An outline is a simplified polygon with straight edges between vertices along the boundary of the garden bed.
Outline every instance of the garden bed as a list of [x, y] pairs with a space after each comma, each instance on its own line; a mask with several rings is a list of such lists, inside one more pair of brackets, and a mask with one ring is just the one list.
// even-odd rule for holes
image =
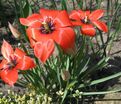
[[[108, 62], [108, 66], [107, 66], [103, 68], [98, 72], [97, 71], [96, 75], [92, 74], [91, 78], [95, 80], [95, 79], [99, 78], [103, 78], [105, 76], [111, 75], [116, 73], [121, 72], [121, 32], [119, 27], [117, 34], [113, 39], [113, 41], [111, 44], [112, 46], [110, 50], [109, 51], [111, 52], [107, 52], [110, 59]], [[15, 12], [13, 8], [14, 6], [14, 2], [9, 2], [5, 3], [4, 0], [0, 3], [2, 9], [0, 10], [5, 11], [3, 15], [1, 11], [0, 14], [0, 16], [4, 15], [5, 18], [0, 18], [0, 35], [1, 33], [0, 40], [0, 46], [2, 46], [2, 42], [4, 38], [6, 40], [14, 47], [19, 46], [21, 41], [18, 41], [20, 40], [14, 38], [10, 32], [10, 31], [8, 28], [8, 21], [11, 23], [17, 24], [18, 22], [16, 15], [17, 13], [19, 17], [20, 15], [18, 10], [18, 13]], [[103, 95], [99, 95], [89, 96], [89, 99], [88, 97], [83, 100], [80, 97], [79, 101], [78, 99], [79, 103], [88, 104], [94, 103], [95, 104], [120, 104], [121, 102], [121, 93], [119, 92], [115, 93], [107, 94]], [[34, 9], [33, 10], [35, 13], [40, 8], [44, 7], [51, 8], [57, 8], [53, 6], [55, 5], [58, 6], [58, 9], [61, 9], [61, 5], [63, 9], [69, 8], [69, 11], [73, 8], [79, 9], [79, 5], [78, 5], [76, 0], [68, 0], [65, 5], [67, 5], [68, 6], [62, 6], [61, 3], [64, 5], [64, 0], [62, 0], [63, 2], [60, 2], [60, 0], [58, 0], [55, 2], [50, 1], [46, 0], [46, 2], [40, 1], [42, 0], [32, 1], [34, 0], [30, 1], [29, 2]], [[120, 89], [121, 87], [121, 78], [119, 77], [114, 79], [113, 79], [102, 83], [96, 86], [90, 87], [89, 90], [90, 91], [94, 90], [99, 91], [101, 90], [106, 91], [114, 89]], [[0, 84], [0, 92], [4, 94], [3, 95], [7, 96], [8, 92], [8, 89], [12, 91], [21, 95], [21, 94], [25, 93], [27, 89], [25, 87], [21, 86], [18, 84], [16, 84], [12, 87], [8, 85], [1, 81]], [[90, 5], [92, 5], [92, 10], [94, 10], [97, 8], [96, 1], [92, 2], [92, 0], [89, 1], [91, 2], [86, 2], [86, 0], [83, 4], [83, 9], [90, 9]], [[117, 17], [120, 16], [121, 11], [121, 7], [120, 7], [118, 12], [116, 16], [117, 16], [116, 19], [112, 25], [113, 25], [111, 29], [110, 30], [110, 34], [113, 33], [115, 33], [115, 28], [116, 30], [115, 23], [116, 25], [119, 18]], [[111, 0], [111, 3], [109, 9], [111, 9], [109, 14], [112, 15], [115, 13], [115, 8], [111, 8], [111, 5], [118, 5], [118, 4], [114, 4], [112, 3], [116, 3], [116, 0]], [[100, 5], [100, 8], [106, 9], [108, 12], [107, 8], [108, 4], [107, 6], [108, 1], [103, 0]], [[103, 34], [104, 42], [106, 42], [106, 40], [109, 34], [107, 33], [105, 34]], [[26, 48], [27, 46], [28, 48], [28, 43], [24, 40], [24, 36], [22, 36], [23, 42]], [[21, 31], [23, 28], [24, 27], [19, 27], [20, 24], [15, 27]], [[3, 58], [1, 54], [0, 55], [0, 61]], [[106, 18], [105, 21], [107, 20], [109, 23], [109, 19]], [[120, 5], [121, 2], [117, 0]], [[92, 47], [88, 50], [91, 51], [92, 51], [91, 49]], [[36, 3], [40, 3], [40, 5], [36, 4]], [[8, 7], [8, 5], [11, 5], [11, 7]], [[39, 5], [38, 6], [34, 7], [35, 5]], [[28, 3], [27, 6], [30, 6]], [[62, 83], [65, 84], [66, 82]], [[113, 19], [115, 17], [114, 15]], [[98, 61], [100, 59], [99, 57]], [[96, 61], [96, 60], [97, 59], [93, 60]], [[87, 88], [89, 87], [87, 86], [86, 86]], [[55, 4], [52, 3], [57, 3]], [[69, 58], [71, 59], [70, 56]], [[95, 88], [92, 87], [97, 87]], [[15, 21], [14, 19], [15, 17]], [[110, 19], [112, 19], [111, 17]], [[87, 79], [86, 81], [88, 81]], [[75, 2], [72, 2], [73, 1]], [[44, 6], [43, 4], [44, 3]], [[87, 7], [89, 8], [86, 8]], [[12, 11], [14, 12], [11, 12]], [[9, 12], [11, 13], [8, 13]], [[30, 50], [30, 47], [29, 48]], [[101, 51], [102, 53], [102, 50]], [[30, 55], [31, 57], [31, 54]], [[20, 76], [21, 78], [21, 75]], [[88, 82], [87, 83], [88, 85]]]

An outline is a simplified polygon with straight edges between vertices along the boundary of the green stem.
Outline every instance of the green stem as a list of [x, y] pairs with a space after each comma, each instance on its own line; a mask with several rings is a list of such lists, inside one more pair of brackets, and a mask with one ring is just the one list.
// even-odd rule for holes
[[99, 30], [100, 37], [102, 44], [101, 50], [102, 48], [104, 53], [103, 54], [103, 56], [107, 57], [106, 56], [106, 51], [105, 42], [104, 41], [102, 32]]
[[91, 47], [93, 53], [95, 56], [95, 52], [93, 44], [91, 40], [91, 38], [89, 38], [89, 43]]

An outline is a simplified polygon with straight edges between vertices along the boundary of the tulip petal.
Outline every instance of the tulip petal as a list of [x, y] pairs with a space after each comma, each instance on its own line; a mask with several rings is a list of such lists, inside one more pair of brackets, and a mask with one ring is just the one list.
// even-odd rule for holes
[[27, 70], [31, 68], [35, 67], [35, 63], [34, 63], [33, 59], [27, 56], [25, 56], [19, 60], [18, 63], [15, 68], [18, 69], [23, 70]]
[[87, 11], [78, 10], [78, 11], [80, 14], [80, 19], [82, 19], [83, 20], [86, 16], [89, 17], [90, 13], [91, 12], [87, 10]]
[[0, 70], [4, 69], [6, 66], [6, 64], [9, 62], [7, 60], [3, 59], [0, 64]]
[[77, 20], [83, 20], [85, 17], [86, 15], [88, 17], [90, 15], [90, 11], [86, 11], [78, 10], [79, 11], [75, 10], [72, 10], [72, 11], [69, 16], [71, 18]]
[[40, 42], [38, 42], [35, 44], [34, 51], [35, 56], [39, 58], [44, 64], [46, 61], [50, 56], [53, 52], [54, 50], [54, 44], [53, 40], [49, 39], [48, 41]]
[[72, 20], [71, 22], [73, 26], [81, 26], [83, 23], [80, 21]]
[[104, 10], [99, 9], [94, 11], [90, 14], [89, 19], [92, 20], [97, 20], [101, 18], [104, 14]]
[[46, 19], [48, 17], [53, 19], [58, 15], [60, 11], [58, 10], [52, 10], [44, 9], [40, 9], [40, 14], [42, 15], [43, 19]]
[[16, 81], [17, 81], [18, 77], [18, 73], [16, 69], [5, 69], [4, 71], [4, 69], [0, 72], [0, 76], [3, 81], [8, 84], [12, 86], [13, 86]]
[[97, 20], [99, 21], [92, 21], [92, 22], [96, 27], [105, 32], [108, 32], [108, 28], [106, 24], [104, 22]]
[[[82, 16], [82, 18], [81, 17], [81, 13], [76, 10], [72, 10], [69, 16], [70, 19], [81, 21], [79, 20], [81, 19], [83, 18], [84, 20], [84, 16]], [[82, 10], [82, 12], [83, 12], [83, 11]]]
[[29, 26], [35, 28], [40, 28], [42, 20], [42, 16], [39, 14], [32, 14], [32, 15], [26, 18], [20, 18], [20, 22], [22, 25]]
[[26, 55], [26, 53], [20, 49], [18, 48], [16, 48], [14, 54], [17, 58], [17, 62]]
[[72, 26], [71, 22], [70, 21], [69, 17], [66, 11], [64, 10], [62, 11], [60, 11], [60, 12], [53, 21], [55, 23], [55, 27], [58, 28], [70, 26]]
[[82, 34], [90, 36], [95, 36], [96, 31], [95, 30], [93, 26], [89, 24], [90, 25], [83, 25], [81, 28], [81, 30]]
[[6, 60], [10, 61], [10, 57], [14, 52], [13, 48], [12, 47], [8, 42], [4, 40], [2, 45], [1, 48], [1, 52], [3, 56]]
[[75, 34], [73, 29], [69, 27], [65, 28], [60, 28], [59, 36], [59, 40], [56, 40], [56, 41], [64, 50], [65, 51], [69, 49], [69, 48], [73, 48], [74, 47], [75, 39]]

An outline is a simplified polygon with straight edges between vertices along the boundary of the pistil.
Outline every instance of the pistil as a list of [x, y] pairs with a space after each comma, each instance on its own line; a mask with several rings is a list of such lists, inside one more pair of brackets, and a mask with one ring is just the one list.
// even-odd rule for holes
[[46, 22], [42, 22], [42, 24], [46, 32], [47, 33], [51, 33], [51, 30], [48, 23]]

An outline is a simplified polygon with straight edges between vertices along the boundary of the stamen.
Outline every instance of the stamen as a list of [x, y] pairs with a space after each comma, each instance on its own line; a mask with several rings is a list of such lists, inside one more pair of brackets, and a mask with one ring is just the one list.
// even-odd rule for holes
[[89, 21], [88, 16], [85, 16], [85, 18], [81, 20], [82, 22], [86, 24], [90, 23], [90, 19]]
[[2, 69], [10, 69], [14, 68], [17, 64], [17, 57], [15, 56], [10, 56], [10, 62], [7, 63], [5, 68]]
[[88, 17], [86, 15], [84, 19], [85, 23], [89, 22], [88, 21]]
[[48, 34], [53, 32], [55, 29], [53, 21], [52, 22], [51, 18], [47, 17], [49, 18], [47, 18], [42, 22], [42, 26], [40, 27], [40, 31], [44, 34]]

